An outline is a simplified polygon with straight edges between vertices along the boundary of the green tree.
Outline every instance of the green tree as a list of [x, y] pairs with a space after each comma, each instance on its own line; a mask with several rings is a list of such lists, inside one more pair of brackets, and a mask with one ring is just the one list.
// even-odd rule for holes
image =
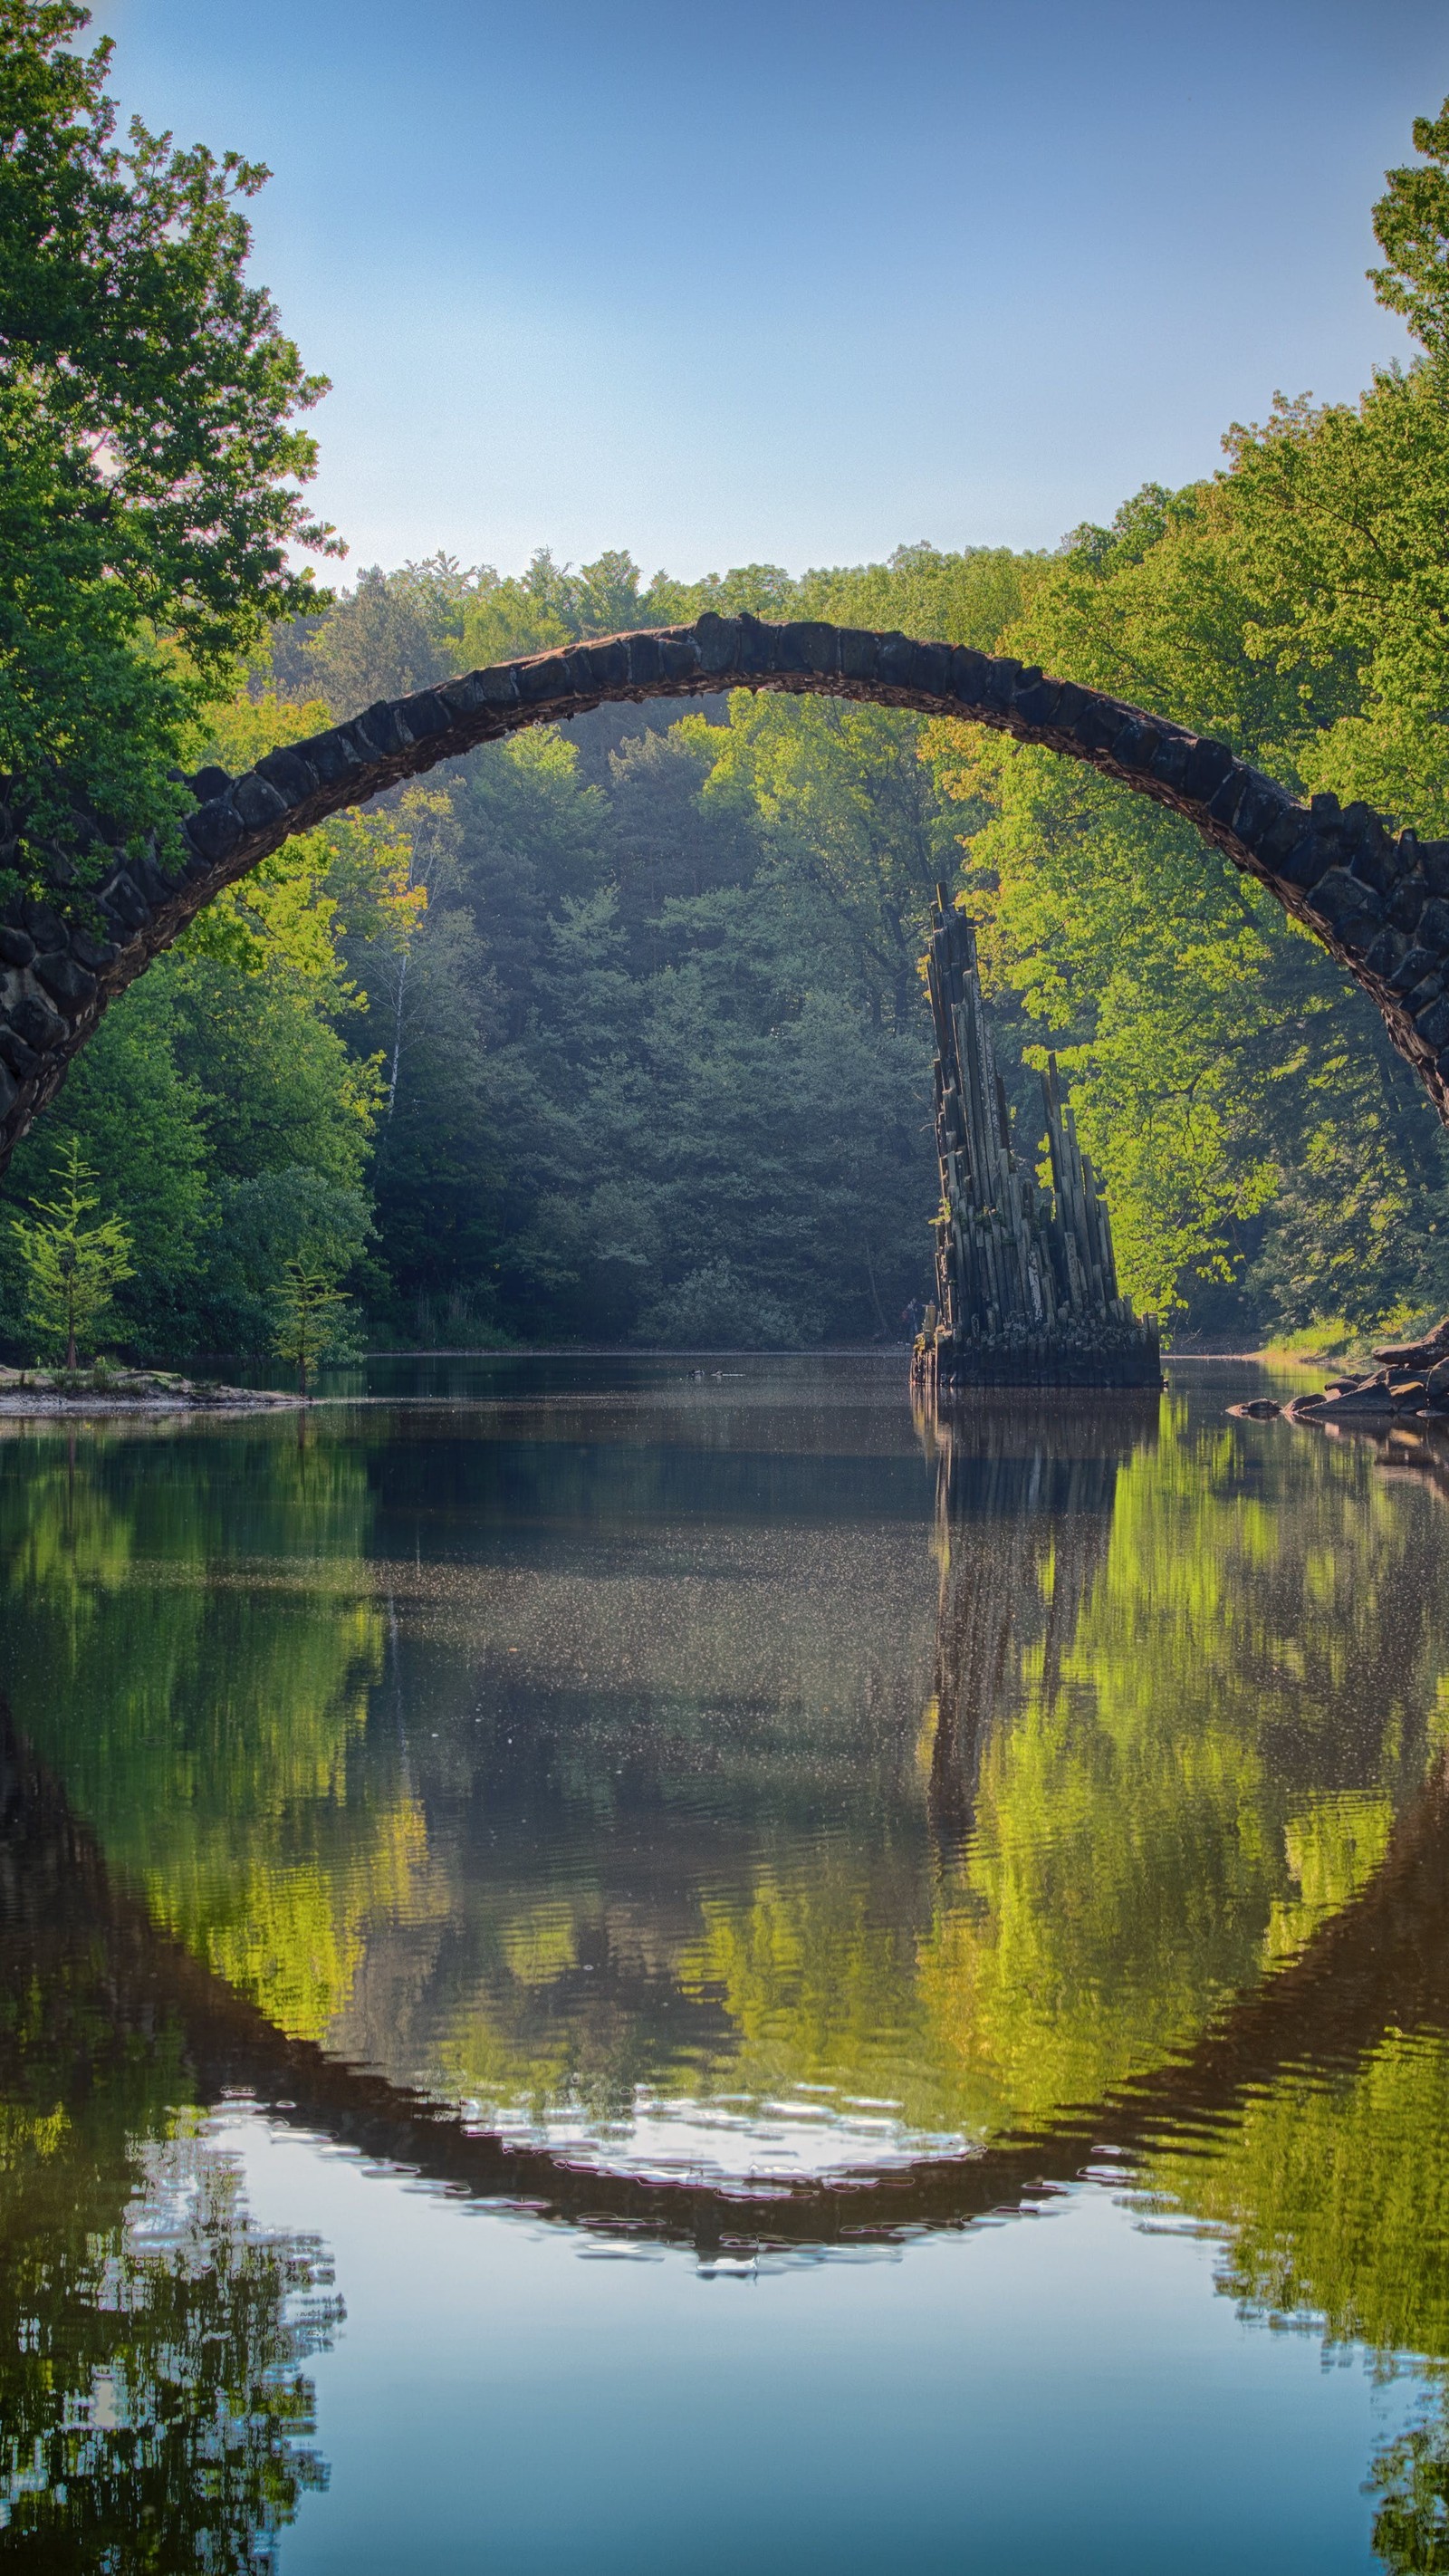
[[97, 1176], [83, 1161], [78, 1140], [72, 1136], [54, 1167], [60, 1193], [54, 1201], [40, 1202], [30, 1220], [11, 1219], [12, 1232], [27, 1281], [27, 1314], [46, 1343], [64, 1348], [66, 1368], [75, 1369], [80, 1344], [93, 1348], [96, 1328], [110, 1310], [118, 1284], [133, 1274], [130, 1231], [117, 1216], [85, 1222], [100, 1205], [99, 1194], [89, 1186]]
[[[1368, 1002], [1318, 948], [1182, 824], [1047, 756], [937, 727], [927, 739], [942, 776], [971, 805], [963, 819], [972, 907], [986, 918], [989, 969], [1020, 1012], [1019, 1035], [1057, 1044], [1068, 1065], [1083, 1135], [1110, 1184], [1124, 1281], [1142, 1301], [1206, 1329], [1242, 1332], [1339, 1316], [1363, 1328], [1442, 1305], [1449, 1294], [1449, 1149]], [[1393, 172], [1374, 218], [1389, 265], [1373, 273], [1381, 299], [1407, 314], [1427, 353], [1407, 369], [1382, 369], [1356, 405], [1278, 400], [1267, 423], [1230, 430], [1222, 472], [1179, 493], [1149, 484], [1106, 525], [1078, 528], [1056, 560], [1034, 566], [1006, 643], [1028, 660], [1152, 707], [1220, 738], [1296, 790], [1362, 799], [1428, 835], [1449, 830], [1443, 720], [1449, 689], [1449, 415], [1442, 378], [1447, 113], [1414, 128], [1429, 168]]]
[[309, 1374], [334, 1340], [346, 1299], [327, 1270], [300, 1258], [286, 1263], [277, 1295], [277, 1321], [273, 1344], [278, 1356], [296, 1365], [300, 1395], [307, 1398]]
[[105, 86], [113, 49], [106, 40], [87, 57], [73, 48], [90, 15], [72, 0], [0, 0], [0, 431], [7, 467], [0, 507], [0, 767], [26, 782], [33, 842], [74, 830], [76, 796], [131, 833], [168, 822], [173, 792], [165, 781], [204, 699], [269, 619], [297, 610], [310, 595], [307, 577], [290, 569], [289, 548], [329, 548], [330, 532], [308, 513], [298, 488], [315, 469], [315, 445], [294, 420], [325, 391], [325, 379], [307, 375], [266, 291], [246, 280], [251, 232], [241, 209], [268, 177], [262, 165], [200, 146], [181, 150], [134, 119], [123, 145]]
[[1446, 99], [1437, 118], [1416, 117], [1412, 130], [1413, 145], [1429, 167], [1400, 166], [1388, 172], [1386, 192], [1373, 209], [1375, 235], [1385, 255], [1385, 267], [1368, 272], [1380, 302], [1405, 316], [1410, 329], [1433, 359], [1441, 363], [1449, 356], [1449, 103]]

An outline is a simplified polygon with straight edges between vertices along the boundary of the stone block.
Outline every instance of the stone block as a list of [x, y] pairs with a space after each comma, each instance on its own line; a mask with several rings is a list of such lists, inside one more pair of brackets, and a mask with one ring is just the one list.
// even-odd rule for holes
[[139, 929], [149, 918], [149, 905], [123, 869], [105, 882], [96, 898], [106, 914], [129, 930]]
[[345, 727], [334, 727], [317, 736], [306, 738], [290, 747], [304, 759], [315, 774], [321, 787], [339, 786], [350, 780], [364, 764], [363, 755]]
[[1118, 767], [1135, 775], [1150, 774], [1160, 740], [1159, 729], [1145, 717], [1133, 715], [1118, 734], [1113, 756]]
[[1030, 676], [1013, 694], [1013, 713], [1032, 728], [1045, 727], [1054, 721], [1063, 692], [1061, 684], [1038, 673]]
[[1297, 818], [1296, 828], [1287, 846], [1307, 828], [1307, 819], [1278, 784], [1256, 769], [1246, 766], [1243, 787], [1234, 818], [1233, 828], [1236, 836], [1258, 857], [1263, 837], [1283, 822], [1286, 813], [1292, 812]]
[[1304, 892], [1313, 889], [1330, 869], [1341, 865], [1343, 856], [1336, 834], [1317, 829], [1310, 823], [1285, 856], [1277, 861], [1274, 872], [1283, 882], [1292, 884]]
[[[695, 632], [702, 669], [713, 676], [720, 676], [738, 667], [740, 647], [740, 625], [738, 619], [722, 616], [713, 611], [704, 613], [696, 623]], [[659, 640], [655, 639], [656, 657], [660, 652]]]
[[1388, 981], [1402, 964], [1409, 953], [1410, 943], [1407, 934], [1387, 924], [1380, 932], [1363, 960], [1367, 970], [1384, 981]]
[[661, 678], [663, 668], [659, 641], [656, 635], [645, 633], [630, 638], [628, 644], [628, 672], [630, 684], [637, 687], [650, 687]]
[[1419, 915], [1416, 927], [1416, 938], [1419, 943], [1443, 951], [1449, 951], [1449, 900], [1439, 896], [1432, 896], [1424, 905]]
[[401, 716], [412, 741], [433, 740], [450, 729], [452, 721], [451, 713], [437, 690], [424, 690], [410, 695], [401, 703]]
[[27, 1079], [39, 1064], [40, 1058], [12, 1027], [0, 1026], [0, 1059], [19, 1080]]
[[1236, 832], [1238, 812], [1248, 792], [1253, 773], [1241, 762], [1234, 760], [1220, 785], [1206, 802], [1206, 813], [1211, 820]]
[[1051, 724], [1054, 731], [1075, 736], [1093, 702], [1092, 693], [1073, 682], [1063, 682]]
[[19, 909], [21, 922], [31, 938], [37, 951], [42, 952], [64, 949], [69, 932], [66, 922], [54, 908], [35, 898], [22, 899]]
[[1344, 819], [1345, 833], [1351, 832], [1353, 873], [1382, 895], [1390, 894], [1403, 871], [1395, 844], [1376, 817], [1367, 813], [1360, 824], [1356, 819], [1356, 809], [1351, 809]]
[[1369, 918], [1374, 921], [1375, 934], [1382, 915], [1371, 892], [1342, 867], [1335, 866], [1329, 869], [1314, 889], [1313, 908], [1337, 935], [1341, 936], [1348, 927]]
[[1089, 752], [1113, 753], [1127, 719], [1125, 710], [1116, 702], [1082, 690], [1083, 708], [1070, 722], [1070, 730], [1075, 740]]
[[[577, 671], [585, 675], [590, 689], [601, 691], [628, 686], [630, 678], [629, 648], [624, 638], [610, 638], [578, 645], [567, 657], [556, 657], [562, 675], [565, 660]], [[520, 668], [520, 692], [526, 699], [530, 693], [524, 670]], [[565, 694], [570, 684], [568, 677], [560, 677], [559, 694]]]
[[319, 782], [310, 765], [294, 747], [284, 746], [270, 753], [256, 764], [255, 774], [274, 789], [288, 807], [294, 807], [315, 793]]
[[777, 632], [776, 667], [779, 671], [834, 676], [839, 668], [838, 630], [824, 621], [794, 620], [783, 624]]
[[184, 819], [183, 828], [186, 838], [200, 857], [211, 865], [221, 864], [234, 853], [244, 837], [244, 827], [229, 798], [219, 798], [206, 803]]
[[925, 642], [916, 644], [913, 660], [914, 687], [923, 696], [940, 701], [947, 701], [952, 696], [951, 681], [952, 647], [941, 642]]
[[1185, 783], [1189, 759], [1196, 746], [1195, 738], [1176, 728], [1169, 729], [1165, 726], [1160, 729], [1160, 739], [1151, 759], [1151, 770], [1154, 778], [1177, 794], [1185, 794]]
[[[749, 613], [742, 613], [739, 619], [739, 669], [752, 677], [771, 674], [775, 669], [775, 640], [777, 629]], [[697, 656], [699, 649], [696, 644], [693, 648]]]
[[1212, 738], [1199, 738], [1191, 747], [1184, 767], [1183, 792], [1194, 803], [1207, 805], [1231, 775], [1236, 773], [1238, 764], [1227, 746]]
[[1441, 993], [1424, 1011], [1415, 1014], [1415, 1026], [1419, 1036], [1427, 1046], [1436, 1052], [1449, 1044], [1449, 997]]
[[18, 1086], [5, 1066], [0, 1063], [0, 1119], [6, 1118], [14, 1107], [18, 1097]]
[[172, 883], [156, 864], [149, 851], [143, 850], [133, 856], [130, 865], [130, 873], [153, 909], [166, 903], [175, 892]]
[[914, 641], [895, 630], [880, 634], [877, 657], [877, 683], [906, 692], [914, 687]]
[[874, 632], [845, 628], [839, 633], [841, 677], [867, 683], [874, 679], [878, 670], [879, 638]]
[[207, 764], [194, 773], [188, 782], [197, 803], [208, 803], [227, 794], [232, 784], [231, 774], [217, 764]]
[[373, 758], [390, 759], [410, 747], [412, 739], [398, 702], [378, 701], [350, 720], [350, 731]]
[[288, 810], [287, 801], [270, 783], [255, 771], [239, 778], [232, 789], [231, 802], [248, 832], [262, 830], [284, 818]]
[[1287, 874], [1290, 882], [1295, 882], [1291, 872], [1294, 857], [1307, 839], [1312, 841], [1315, 855], [1310, 863], [1316, 875], [1323, 873], [1317, 854], [1322, 853], [1325, 867], [1339, 865], [1346, 857], [1331, 820], [1314, 816], [1284, 794], [1277, 810], [1258, 831], [1255, 842], [1256, 857], [1272, 874]]
[[97, 939], [86, 929], [78, 928], [71, 932], [70, 951], [82, 967], [99, 974], [114, 963], [120, 954], [119, 947], [114, 943]]
[[1419, 841], [1418, 848], [1418, 862], [1430, 891], [1438, 895], [1449, 895], [1449, 840]]
[[68, 1033], [66, 1022], [49, 1005], [38, 991], [29, 991], [22, 995], [10, 1011], [11, 1026], [41, 1057], [63, 1042]]
[[[703, 679], [699, 646], [691, 635], [665, 635], [660, 636], [660, 651], [663, 676], [667, 681], [682, 683]], [[740, 622], [743, 630], [745, 622], [742, 618]]]
[[6, 924], [0, 924], [0, 962], [19, 967], [28, 966], [35, 953], [34, 942], [25, 930]]
[[1421, 876], [1412, 875], [1400, 880], [1388, 905], [1388, 917], [1394, 926], [1410, 933], [1414, 932], [1428, 893], [1426, 882]]
[[456, 724], [469, 724], [492, 704], [481, 685], [484, 674], [474, 672], [442, 684], [438, 694]]
[[38, 956], [34, 969], [35, 976], [68, 1017], [78, 1016], [95, 997], [98, 989], [95, 977], [84, 969], [72, 955], [63, 952]]
[[985, 665], [981, 690], [981, 705], [985, 712], [1005, 715], [1012, 706], [1015, 691], [1024, 679], [1024, 667], [1009, 656], [983, 656]]

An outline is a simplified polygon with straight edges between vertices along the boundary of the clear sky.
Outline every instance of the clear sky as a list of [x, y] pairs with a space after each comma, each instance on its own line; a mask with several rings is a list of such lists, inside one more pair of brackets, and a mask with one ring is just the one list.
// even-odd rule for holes
[[317, 493], [360, 565], [447, 551], [517, 570], [540, 542], [579, 562], [614, 544], [684, 576], [755, 559], [802, 567], [882, 556], [898, 542], [1052, 544], [1083, 517], [1104, 518], [1145, 479], [1180, 482], [1213, 469], [1229, 421], [1263, 416], [1276, 389], [1347, 398], [1408, 342], [1363, 281], [1384, 166], [1411, 158], [1409, 121], [1449, 93], [1449, 10], [1443, 0], [744, 0], [720, 8], [657, 0], [100, 0], [94, 24], [119, 40], [113, 85], [126, 112], [267, 161], [276, 175], [255, 208], [257, 262], [309, 364], [330, 374]]

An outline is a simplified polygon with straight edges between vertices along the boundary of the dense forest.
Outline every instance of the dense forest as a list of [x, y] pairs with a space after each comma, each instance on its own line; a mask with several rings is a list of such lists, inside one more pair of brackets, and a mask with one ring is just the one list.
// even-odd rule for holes
[[[977, 918], [1008, 1080], [1029, 1123], [1028, 1064], [1054, 1046], [1111, 1201], [1124, 1286], [1179, 1339], [1246, 1340], [1331, 1319], [1362, 1328], [1449, 1306], [1449, 1144], [1370, 1007], [1319, 949], [1174, 819], [1064, 762], [964, 728], [851, 705], [738, 694], [681, 715], [610, 708], [481, 752], [293, 844], [213, 909], [112, 1011], [10, 1169], [6, 1214], [46, 1200], [60, 1147], [76, 1139], [133, 1251], [107, 1329], [136, 1357], [266, 1350], [281, 1265], [306, 1258], [350, 1288], [350, 1333], [374, 1343], [561, 1341], [752, 1347], [900, 1338], [902, 1307], [926, 1288], [933, 1203], [929, 1026], [918, 975], [930, 891], [944, 878]], [[293, 420], [320, 392], [244, 271], [250, 241], [239, 203], [266, 175], [144, 136], [118, 151], [104, 117], [105, 46], [84, 66], [54, 35], [81, 12], [16, 6], [0, 114], [39, 133], [50, 100], [72, 208], [125, 197], [142, 248], [106, 305], [50, 330], [56, 241], [12, 189], [0, 217], [11, 245], [32, 222], [35, 278], [11, 249], [9, 306], [32, 294], [29, 353], [0, 369], [11, 478], [0, 526], [0, 762], [14, 775], [72, 772], [138, 825], [164, 815], [178, 763], [242, 768], [269, 746], [450, 672], [564, 640], [726, 608], [832, 617], [1012, 652], [1210, 731], [1303, 793], [1332, 789], [1430, 833], [1449, 831], [1449, 110], [1415, 124], [1416, 151], [1375, 208], [1379, 299], [1404, 314], [1421, 352], [1347, 406], [1279, 399], [1265, 424], [1229, 430], [1222, 469], [1180, 492], [1151, 486], [1050, 554], [905, 545], [884, 564], [792, 574], [761, 564], [685, 584], [613, 552], [573, 569], [542, 548], [518, 578], [439, 554], [326, 594], [290, 569], [296, 546], [336, 550], [299, 496], [316, 454]], [[168, 287], [167, 328], [230, 351], [201, 386], [112, 363], [114, 313], [150, 296], [176, 239], [204, 250]], [[30, 1357], [19, 1236], [0, 1222], [0, 1339]], [[191, 457], [228, 459], [204, 513]], [[169, 515], [167, 472], [187, 483], [187, 535]], [[228, 401], [253, 443], [213, 432]]]

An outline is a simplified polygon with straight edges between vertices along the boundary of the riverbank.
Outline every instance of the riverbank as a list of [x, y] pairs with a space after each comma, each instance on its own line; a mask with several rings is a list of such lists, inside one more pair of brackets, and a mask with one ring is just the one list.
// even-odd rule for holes
[[70, 1371], [0, 1367], [0, 1415], [15, 1417], [93, 1416], [97, 1414], [153, 1414], [174, 1412], [299, 1409], [305, 1400], [297, 1394], [268, 1390], [247, 1389], [159, 1370], [104, 1368]]

